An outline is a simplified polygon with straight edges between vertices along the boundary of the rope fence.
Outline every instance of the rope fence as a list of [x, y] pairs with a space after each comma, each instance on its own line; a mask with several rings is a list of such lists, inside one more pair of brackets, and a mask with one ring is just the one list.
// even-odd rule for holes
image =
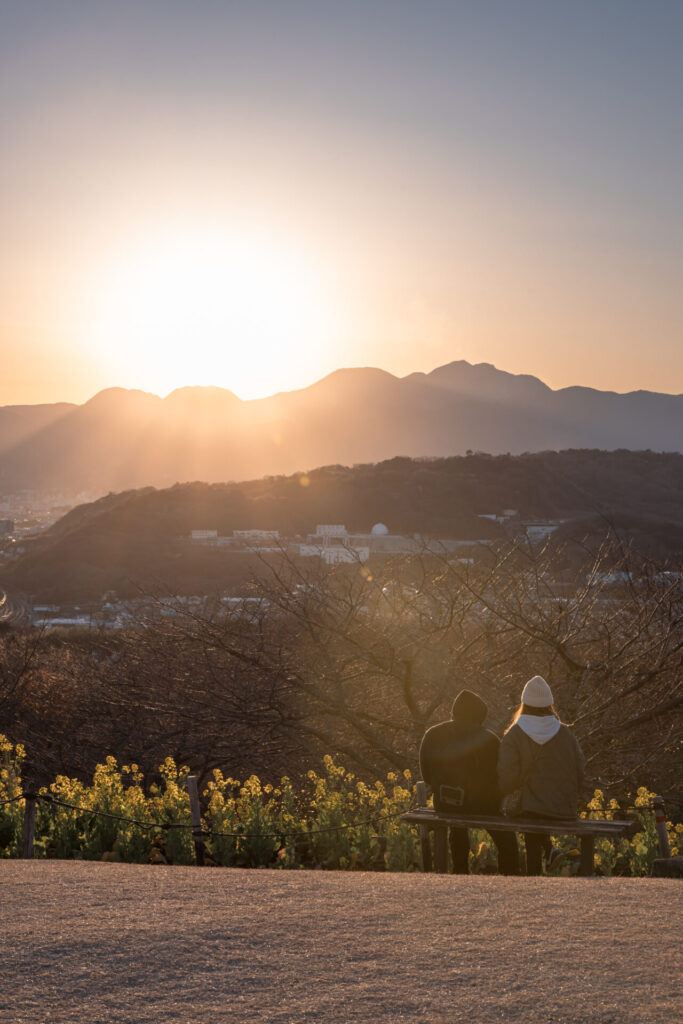
[[0, 801], [0, 806], [6, 806], [18, 801], [24, 799], [26, 795], [22, 793], [14, 797]]
[[193, 829], [192, 825], [187, 823], [165, 822], [149, 822], [92, 808], [83, 807], [65, 802], [47, 794], [37, 794], [35, 798], [41, 801], [75, 811], [131, 824], [143, 829], [149, 830], [154, 829], [169, 830], [174, 828], [183, 829]]
[[[267, 839], [278, 840], [284, 844], [285, 840], [312, 839], [317, 836], [356, 829], [395, 819], [407, 812], [403, 809], [383, 813], [360, 821], [350, 822], [313, 829], [290, 831], [281, 830], [255, 833], [238, 827], [226, 832], [202, 827], [196, 776], [188, 776], [188, 790], [192, 823], [148, 821], [95, 808], [81, 806], [60, 799], [53, 795], [28, 789], [13, 797], [0, 801], [0, 806], [6, 806], [21, 801], [25, 802], [22, 857], [30, 859], [33, 855], [33, 836], [36, 812], [38, 802], [94, 817], [99, 817], [123, 823], [147, 831], [159, 830], [165, 832], [172, 830], [185, 830], [191, 833], [194, 840], [197, 865], [204, 865], [204, 850], [203, 841], [207, 839]], [[621, 813], [638, 812], [654, 813], [657, 830], [663, 843], [666, 824], [664, 810], [665, 802], [680, 808], [683, 804], [671, 794], [654, 797], [647, 806], [626, 805], [622, 804], [618, 807]], [[426, 804], [424, 782], [418, 785], [418, 803]], [[419, 809], [412, 805], [410, 811]], [[665, 844], [668, 851], [668, 839]]]
[[123, 822], [148, 830], [157, 829], [162, 830], [179, 829], [192, 830], [194, 837], [213, 838], [258, 839], [263, 838], [271, 839], [308, 838], [312, 836], [363, 827], [384, 820], [395, 819], [406, 811], [401, 810], [376, 816], [372, 818], [356, 822], [350, 822], [318, 829], [290, 832], [285, 831], [250, 833], [245, 829], [231, 832], [221, 832], [210, 829], [199, 829], [190, 823], [174, 822], [150, 822], [96, 809], [71, 804], [47, 794], [26, 793], [4, 802], [9, 803], [22, 799], [36, 800], [86, 814]]
[[[82, 813], [94, 815], [135, 825], [141, 828], [168, 830], [175, 828], [191, 830], [195, 828], [191, 823], [171, 822], [151, 822], [132, 818], [93, 808], [83, 807], [62, 801], [52, 795], [27, 792], [6, 800], [0, 801], [0, 807], [25, 799], [38, 800]], [[397, 811], [361, 821], [332, 826], [321, 829], [296, 832], [248, 833], [244, 829], [233, 832], [202, 831], [204, 835], [222, 838], [289, 838], [338, 831], [367, 825], [397, 817], [406, 811]], [[619, 804], [618, 810], [625, 812], [640, 812], [652, 810], [652, 804], [645, 806]], [[662, 798], [667, 804], [683, 808], [683, 803], [665, 794]], [[414, 810], [415, 806], [407, 809]]]

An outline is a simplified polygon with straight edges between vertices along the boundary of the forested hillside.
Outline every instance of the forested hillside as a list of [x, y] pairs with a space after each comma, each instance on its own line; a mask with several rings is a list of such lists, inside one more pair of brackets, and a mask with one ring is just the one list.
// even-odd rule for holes
[[323, 467], [306, 474], [265, 478], [236, 484], [189, 483], [162, 490], [151, 488], [111, 495], [75, 509], [27, 547], [26, 552], [0, 572], [0, 587], [46, 598], [96, 598], [110, 588], [129, 590], [154, 580], [182, 592], [194, 593], [245, 579], [254, 568], [235, 556], [217, 558], [215, 552], [188, 547], [186, 540], [192, 529], [215, 529], [224, 536], [236, 529], [277, 529], [283, 537], [306, 536], [319, 523], [344, 523], [349, 530], [368, 531], [375, 522], [385, 522], [391, 532], [422, 537], [496, 540], [510, 527], [478, 517], [516, 508], [519, 521], [564, 520], [556, 537], [602, 536], [610, 524], [627, 540], [633, 537], [640, 549], [662, 561], [683, 553], [683, 455], [647, 452], [571, 450], [512, 456], [475, 455], [432, 460], [392, 459], [375, 465]]

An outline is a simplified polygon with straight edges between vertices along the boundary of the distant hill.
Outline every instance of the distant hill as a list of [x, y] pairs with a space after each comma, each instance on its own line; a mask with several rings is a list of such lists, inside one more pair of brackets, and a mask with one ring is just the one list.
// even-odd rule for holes
[[85, 600], [99, 598], [108, 588], [130, 595], [139, 587], [162, 584], [178, 592], [194, 593], [227, 587], [247, 578], [254, 566], [247, 556], [223, 556], [210, 549], [190, 547], [185, 540], [192, 529], [215, 529], [226, 536], [236, 529], [278, 529], [283, 537], [311, 533], [318, 522], [344, 523], [351, 531], [366, 531], [378, 520], [387, 524], [392, 532], [441, 538], [490, 539], [503, 536], [503, 527], [479, 516], [516, 508], [522, 520], [566, 519], [557, 535], [572, 539], [602, 536], [611, 522], [625, 539], [635, 538], [640, 548], [660, 560], [683, 558], [683, 455], [622, 451], [569, 450], [516, 456], [475, 455], [420, 461], [399, 457], [374, 465], [324, 467], [303, 475], [268, 477], [239, 484], [190, 483], [159, 490], [148, 488], [109, 495], [98, 501], [77, 507], [32, 543], [22, 557], [0, 571], [0, 585], [10, 593], [34, 595], [43, 600]]
[[76, 410], [77, 406], [67, 403], [0, 407], [0, 465], [3, 456], [7, 455], [11, 460], [11, 453], [24, 443], [40, 435], [44, 430], [48, 430], [69, 414]]
[[638, 392], [619, 394], [575, 387], [554, 391], [535, 377], [505, 373], [488, 364], [473, 365], [461, 360], [431, 371], [398, 378], [375, 368], [340, 369], [307, 388], [248, 402], [221, 388], [182, 388], [166, 397], [115, 388], [102, 392], [83, 405], [0, 407], [0, 490], [117, 491], [149, 485], [163, 487], [188, 479], [214, 482], [296, 472], [331, 463], [372, 463], [396, 456], [451, 456], [471, 450], [499, 454], [582, 448], [682, 451], [683, 447], [683, 396]]

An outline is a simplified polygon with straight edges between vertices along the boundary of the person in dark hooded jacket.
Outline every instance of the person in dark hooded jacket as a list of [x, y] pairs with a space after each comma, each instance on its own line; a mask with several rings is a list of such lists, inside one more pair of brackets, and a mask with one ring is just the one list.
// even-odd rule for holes
[[[500, 740], [494, 733], [484, 727], [488, 709], [484, 701], [475, 693], [464, 689], [455, 698], [452, 708], [451, 720], [432, 727], [425, 733], [420, 750], [420, 766], [422, 777], [432, 790], [435, 810], [448, 813], [499, 815], [501, 797], [497, 777], [497, 768]], [[516, 837], [511, 833], [494, 830], [489, 833], [498, 850], [500, 873], [507, 874], [518, 874], [518, 855]], [[450, 831], [450, 843], [455, 873], [468, 873], [469, 837], [468, 829], [453, 827]]]

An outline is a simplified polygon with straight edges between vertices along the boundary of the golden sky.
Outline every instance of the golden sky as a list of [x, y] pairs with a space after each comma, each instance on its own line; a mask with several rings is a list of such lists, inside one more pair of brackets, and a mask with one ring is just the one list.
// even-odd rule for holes
[[0, 404], [85, 400], [107, 386], [139, 387], [162, 394], [184, 384], [215, 384], [248, 398], [307, 385], [341, 365], [375, 365], [401, 375], [460, 359], [538, 375], [554, 388], [579, 383], [605, 389], [683, 392], [681, 255], [683, 248], [683, 136], [681, 40], [683, 8], [676, 2], [479, 3], [313, 2], [121, 1], [115, 5], [74, 0], [0, 2]]

